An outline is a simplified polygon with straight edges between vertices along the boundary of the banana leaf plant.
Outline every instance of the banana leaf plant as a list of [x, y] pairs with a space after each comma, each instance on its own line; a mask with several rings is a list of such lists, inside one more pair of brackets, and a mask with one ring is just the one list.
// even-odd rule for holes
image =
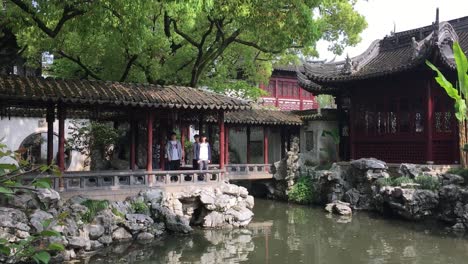
[[[466, 131], [465, 130], [465, 122], [467, 118], [467, 109], [468, 87], [468, 61], [467, 57], [461, 48], [458, 42], [454, 42], [453, 47], [453, 53], [455, 61], [458, 80], [455, 85], [448, 81], [439, 69], [430, 62], [426, 60], [426, 64], [438, 74], [435, 79], [440, 86], [444, 89], [448, 96], [454, 100], [455, 114], [456, 117], [459, 122], [459, 135], [461, 150], [466, 153], [468, 150], [468, 146], [464, 140]], [[466, 157], [462, 159], [462, 165], [466, 167]]]

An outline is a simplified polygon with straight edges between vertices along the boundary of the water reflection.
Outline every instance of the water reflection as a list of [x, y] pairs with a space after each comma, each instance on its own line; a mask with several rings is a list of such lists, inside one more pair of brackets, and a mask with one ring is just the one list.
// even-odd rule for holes
[[257, 200], [255, 211], [255, 223], [248, 229], [196, 231], [195, 234], [185, 236], [173, 235], [146, 245], [137, 243], [120, 245], [100, 252], [89, 259], [89, 263], [273, 263], [313, 263], [317, 264], [360, 263], [376, 264], [391, 263], [465, 263], [468, 256], [468, 239], [458, 238], [440, 231], [436, 228], [428, 228], [424, 225], [396, 220], [387, 220], [363, 213], [357, 213], [350, 220], [326, 215], [322, 210], [276, 202]]

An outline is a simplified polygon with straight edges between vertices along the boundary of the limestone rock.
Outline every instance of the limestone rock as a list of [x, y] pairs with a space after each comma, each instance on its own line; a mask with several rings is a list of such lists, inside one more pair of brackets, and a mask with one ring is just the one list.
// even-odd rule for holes
[[213, 228], [222, 226], [225, 224], [224, 219], [224, 215], [218, 212], [214, 211], [213, 211], [204, 217], [203, 227], [208, 228]]
[[104, 245], [98, 241], [94, 240], [92, 241], [90, 241], [90, 250], [96, 250], [102, 248]]
[[99, 239], [104, 233], [105, 231], [104, 227], [102, 225], [90, 224], [92, 225], [87, 225], [85, 229], [88, 231], [90, 239], [95, 240]]
[[68, 246], [71, 248], [76, 249], [80, 249], [89, 247], [90, 249], [90, 240], [84, 237], [75, 237], [77, 236], [68, 238]]
[[386, 163], [383, 161], [373, 158], [362, 158], [360, 159], [351, 161], [351, 166], [360, 170], [386, 170], [387, 168]]
[[442, 185], [448, 185], [452, 184], [457, 185], [462, 185], [464, 182], [464, 178], [461, 176], [454, 174], [449, 174], [447, 173], [442, 175]]
[[43, 231], [44, 229], [44, 224], [46, 220], [54, 219], [53, 218], [53, 216], [49, 213], [46, 212], [39, 209], [38, 209], [31, 215], [30, 216], [30, 221], [29, 221], [31, 226], [34, 227], [34, 232], [39, 233]]
[[18, 209], [4, 207], [0, 207], [0, 227], [11, 228], [17, 229], [23, 231], [29, 232], [30, 231], [30, 227], [28, 226], [28, 222], [29, 222], [24, 212]]
[[138, 240], [149, 240], [154, 238], [154, 235], [150, 233], [146, 232], [141, 232], [143, 233], [139, 233], [136, 238]]
[[101, 236], [98, 240], [98, 242], [102, 243], [104, 245], [108, 245], [112, 243], [113, 241], [112, 236], [108, 235], [103, 235], [105, 236]]
[[398, 171], [398, 173], [405, 177], [414, 178], [422, 174], [422, 170], [421, 169], [416, 166], [418, 165], [407, 163], [402, 163], [399, 168]]
[[40, 202], [42, 202], [48, 208], [59, 208], [60, 198], [60, 194], [56, 191], [52, 189], [48, 189], [41, 188], [37, 189], [36, 194]]
[[152, 218], [146, 215], [142, 214], [127, 214], [126, 216], [126, 220], [124, 224], [130, 232], [134, 234], [139, 232], [142, 231], [146, 231], [152, 226], [154, 222]]
[[326, 205], [325, 210], [331, 213], [337, 214], [340, 215], [350, 215], [352, 214], [352, 210], [349, 203], [342, 202], [340, 201], [335, 201], [337, 202], [330, 203]]
[[112, 234], [112, 239], [117, 241], [130, 240], [132, 239], [132, 235], [124, 228], [122, 227], [118, 227]]

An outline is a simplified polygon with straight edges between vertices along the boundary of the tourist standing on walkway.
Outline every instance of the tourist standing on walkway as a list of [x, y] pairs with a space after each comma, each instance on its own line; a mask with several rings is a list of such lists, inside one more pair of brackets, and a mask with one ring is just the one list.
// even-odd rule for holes
[[193, 170], [198, 170], [199, 168], [199, 162], [198, 164], [199, 157], [199, 153], [200, 149], [199, 148], [200, 141], [200, 137], [197, 133], [195, 136], [194, 134], [193, 152], [193, 160], [192, 167], [193, 165]]
[[170, 140], [167, 142], [166, 147], [166, 152], [169, 163], [169, 170], [178, 170], [180, 169], [181, 161], [183, 158], [182, 147], [180, 141], [177, 140], [177, 136], [176, 133], [172, 132], [170, 136]]
[[207, 139], [205, 135], [202, 135], [201, 137], [201, 141], [199, 144], [199, 152], [198, 161], [200, 170], [208, 170], [208, 164], [212, 163], [211, 162], [211, 149], [210, 145], [207, 141]]

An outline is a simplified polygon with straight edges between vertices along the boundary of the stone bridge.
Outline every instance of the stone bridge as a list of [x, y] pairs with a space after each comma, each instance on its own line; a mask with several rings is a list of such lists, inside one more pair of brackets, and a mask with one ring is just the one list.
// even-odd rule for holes
[[[149, 172], [144, 170], [101, 171], [66, 172], [61, 176], [55, 176], [51, 177], [53, 188], [60, 192], [64, 199], [77, 195], [81, 195], [95, 199], [122, 200], [129, 196], [136, 195], [141, 191], [151, 188], [160, 188], [169, 191], [179, 191], [185, 188], [199, 186], [216, 185], [225, 181], [271, 179], [271, 165], [267, 164], [232, 164], [225, 166], [225, 169], [219, 169], [218, 165], [212, 165], [208, 171], [192, 170], [164, 171], [153, 171]], [[22, 181], [26, 184], [36, 177], [27, 178]]]

